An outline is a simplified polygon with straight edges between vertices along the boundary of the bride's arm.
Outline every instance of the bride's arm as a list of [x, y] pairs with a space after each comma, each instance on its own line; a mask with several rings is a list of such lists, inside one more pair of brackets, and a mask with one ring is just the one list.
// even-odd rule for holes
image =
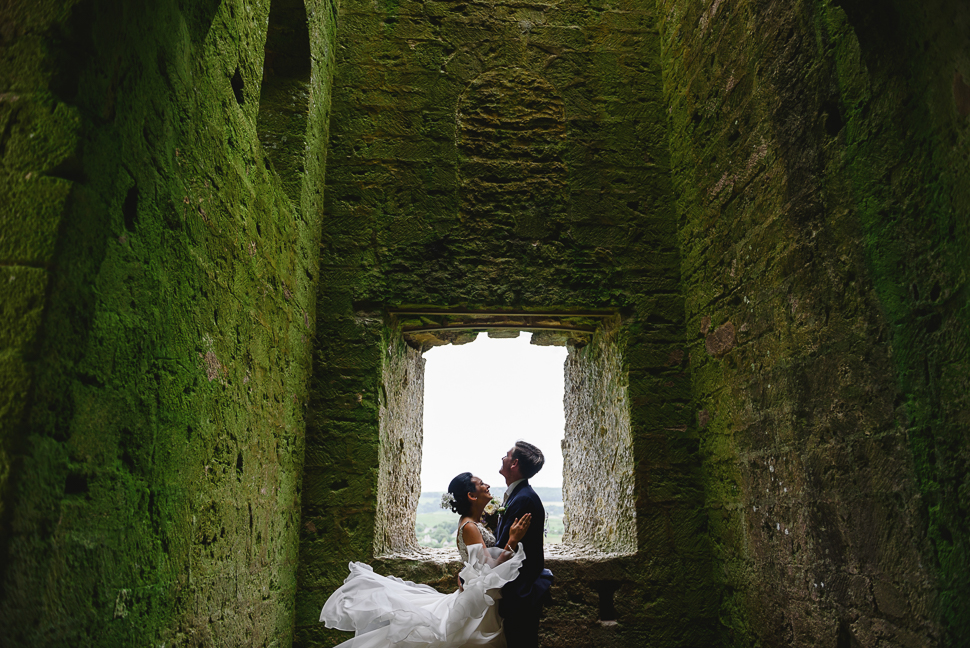
[[531, 514], [527, 513], [520, 518], [516, 519], [510, 529], [509, 541], [500, 553], [496, 557], [490, 553], [476, 524], [466, 524], [462, 530], [463, 536], [466, 546], [470, 547], [476, 544], [481, 544], [483, 559], [486, 565], [494, 567], [507, 561], [515, 554], [519, 542], [525, 535], [531, 521]]
[[466, 547], [470, 548], [475, 545], [480, 545], [482, 548], [482, 553], [486, 564], [493, 566], [499, 564], [490, 559], [487, 546], [477, 525], [472, 523], [467, 523], [462, 529], [463, 537]]
[[496, 547], [492, 549], [499, 549], [499, 551], [494, 554], [486, 548], [484, 551], [484, 561], [488, 566], [493, 567], [500, 565], [510, 559], [515, 555], [514, 551], [507, 549], [500, 549]]
[[482, 535], [477, 525], [473, 523], [466, 523], [462, 529], [463, 539], [467, 548], [479, 544], [481, 544], [484, 548], [485, 544]]
[[509, 532], [509, 539], [505, 546], [498, 562], [501, 563], [510, 558], [517, 551], [519, 543], [525, 536], [531, 523], [531, 513], [526, 513], [515, 520], [511, 526]]

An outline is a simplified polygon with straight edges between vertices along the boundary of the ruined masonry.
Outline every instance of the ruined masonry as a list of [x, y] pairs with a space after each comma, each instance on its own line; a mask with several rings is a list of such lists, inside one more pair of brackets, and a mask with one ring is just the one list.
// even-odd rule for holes
[[434, 346], [531, 330], [534, 343], [567, 346], [564, 438], [566, 543], [547, 560], [557, 576], [541, 630], [545, 648], [970, 647], [970, 3], [948, 0], [8, 0], [0, 4], [0, 639], [4, 647], [329, 647], [349, 637], [317, 624], [319, 609], [356, 559], [380, 571], [452, 591], [458, 555], [418, 549], [413, 533], [422, 447], [424, 352]]

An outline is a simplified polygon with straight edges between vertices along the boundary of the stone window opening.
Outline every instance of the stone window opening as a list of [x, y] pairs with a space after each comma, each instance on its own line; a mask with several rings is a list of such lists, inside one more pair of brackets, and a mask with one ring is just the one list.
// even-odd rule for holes
[[[456, 548], [429, 549], [419, 547], [415, 533], [416, 512], [421, 490], [420, 475], [423, 449], [424, 351], [441, 344], [458, 344], [473, 340], [480, 333], [515, 335], [520, 331], [532, 332], [534, 344], [566, 345], [568, 353], [565, 365], [563, 467], [564, 534], [560, 553], [628, 555], [636, 552], [633, 455], [628, 387], [623, 361], [620, 317], [612, 313], [457, 313], [453, 311], [400, 311], [392, 312], [386, 335], [379, 409], [379, 464], [374, 556], [446, 561], [457, 559]], [[493, 485], [493, 496], [502, 493], [502, 485]]]
[[562, 444], [564, 428], [563, 387], [566, 350], [565, 345], [531, 344], [532, 331], [507, 330], [479, 334], [472, 344], [438, 346], [426, 352], [421, 492], [416, 528], [419, 547], [446, 547], [454, 542], [454, 527], [458, 514], [441, 510], [439, 497], [427, 495], [444, 491], [456, 473], [467, 470], [489, 483], [494, 498], [500, 499], [506, 488], [505, 482], [499, 473], [500, 461], [514, 441], [522, 439], [538, 446], [545, 454], [545, 466], [530, 482], [546, 505], [545, 531], [547, 544], [559, 543], [562, 532], [562, 513], [561, 495], [562, 477]]

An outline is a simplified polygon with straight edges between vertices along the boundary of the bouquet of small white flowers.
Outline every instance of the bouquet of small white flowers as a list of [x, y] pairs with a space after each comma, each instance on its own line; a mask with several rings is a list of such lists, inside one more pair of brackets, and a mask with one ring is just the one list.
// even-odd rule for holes
[[486, 506], [483, 513], [482, 521], [493, 533], [497, 533], [498, 520], [498, 516], [504, 514], [507, 508], [502, 505], [500, 500], [493, 498]]
[[441, 500], [440, 507], [443, 509], [451, 509], [453, 504], [455, 500], [454, 496], [450, 492], [446, 492], [441, 496]]
[[500, 515], [504, 513], [506, 509], [497, 498], [493, 498], [486, 506], [484, 510], [484, 515], [489, 516]]

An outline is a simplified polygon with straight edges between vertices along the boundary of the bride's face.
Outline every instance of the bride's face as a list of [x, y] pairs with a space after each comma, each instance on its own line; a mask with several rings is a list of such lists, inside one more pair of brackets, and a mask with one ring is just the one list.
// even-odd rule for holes
[[478, 477], [472, 477], [472, 482], [476, 489], [474, 493], [475, 497], [483, 497], [486, 502], [491, 500], [490, 486]]

